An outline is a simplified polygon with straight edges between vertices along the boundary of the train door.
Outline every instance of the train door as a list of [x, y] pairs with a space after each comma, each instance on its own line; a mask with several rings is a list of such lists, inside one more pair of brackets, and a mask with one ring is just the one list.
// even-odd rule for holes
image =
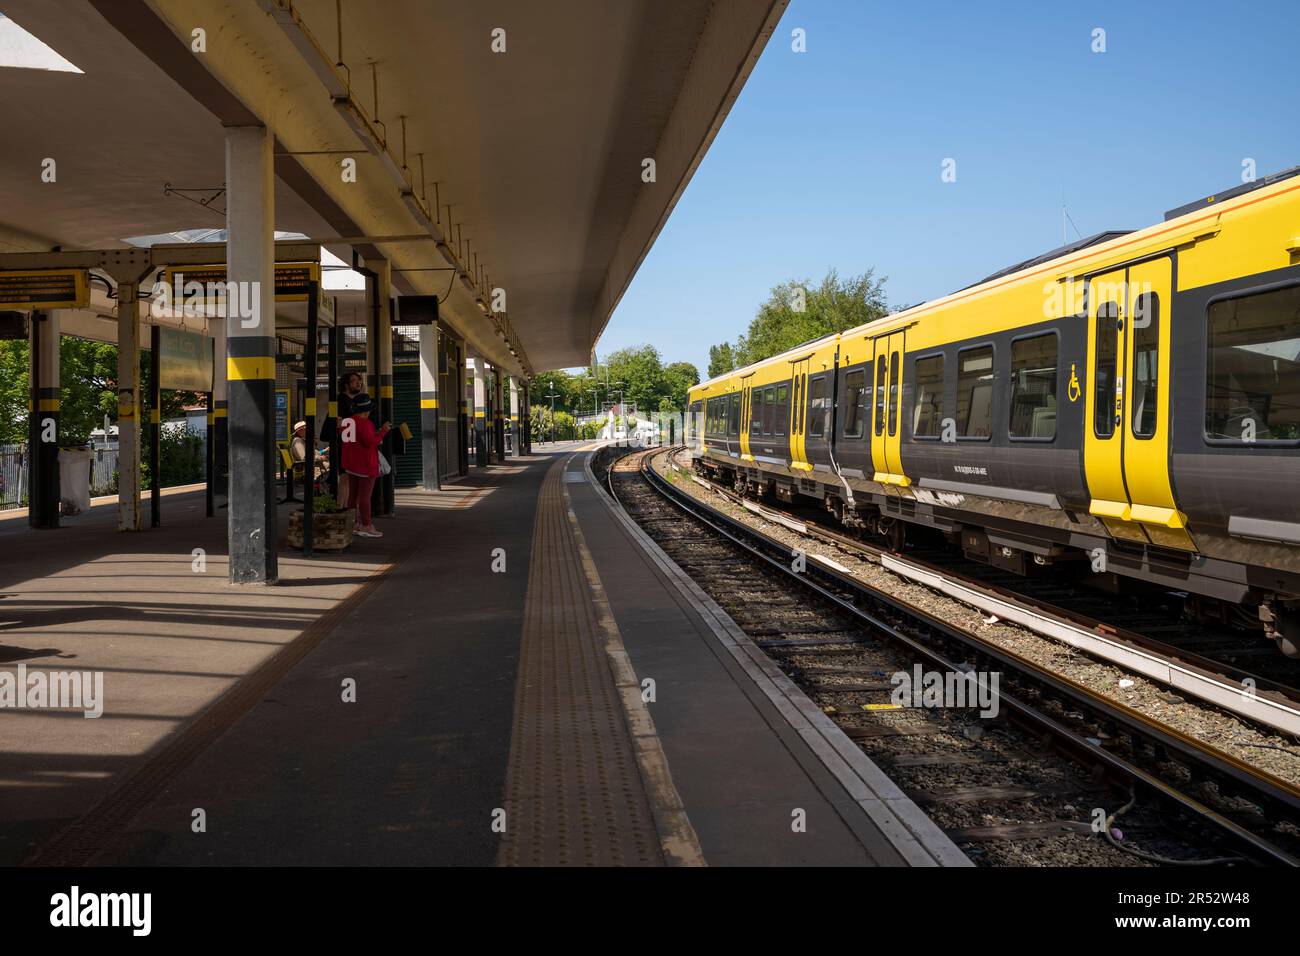
[[812, 466], [808, 461], [806, 445], [808, 376], [811, 359], [805, 358], [791, 363], [792, 367], [791, 382], [791, 421], [790, 426], [791, 466], [793, 470], [812, 471]]
[[740, 418], [739, 453], [742, 460], [748, 462], [754, 462], [754, 457], [750, 437], [753, 419], [753, 406], [752, 373], [742, 378], [742, 385], [740, 393]]
[[1091, 498], [1089, 512], [1100, 518], [1114, 538], [1185, 550], [1195, 550], [1183, 516], [1175, 506], [1169, 475], [1169, 403], [1171, 267], [1171, 259], [1164, 257], [1092, 278], [1089, 285], [1088, 389], [1085, 410], [1084, 466]]
[[872, 438], [871, 436], [873, 480], [886, 485], [906, 486], [911, 482], [903, 473], [901, 462], [900, 431], [899, 427], [902, 401], [902, 359], [904, 351], [904, 332], [900, 330], [874, 338]]

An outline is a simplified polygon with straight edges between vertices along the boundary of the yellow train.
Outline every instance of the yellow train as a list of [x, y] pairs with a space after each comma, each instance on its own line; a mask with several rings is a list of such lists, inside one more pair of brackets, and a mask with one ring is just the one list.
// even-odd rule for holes
[[970, 557], [1025, 574], [1031, 566], [1084, 559], [1116, 585], [1125, 577], [1188, 593], [1197, 608], [1256, 623], [1287, 655], [1300, 656], [1300, 167], [1171, 210], [1160, 224], [1136, 231], [1102, 233], [1006, 269], [968, 288], [707, 381], [691, 390], [687, 437], [698, 468], [754, 496], [819, 501], [849, 527], [885, 535], [900, 549], [910, 525], [924, 525], [948, 535]]

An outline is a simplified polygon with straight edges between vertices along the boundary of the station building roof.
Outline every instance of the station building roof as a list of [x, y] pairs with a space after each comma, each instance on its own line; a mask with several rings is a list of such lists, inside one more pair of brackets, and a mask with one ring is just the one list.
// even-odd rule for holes
[[[223, 224], [224, 126], [265, 124], [276, 136], [276, 229], [316, 237], [408, 237], [434, 228], [448, 241], [374, 241], [327, 246], [346, 261], [354, 250], [391, 261], [396, 292], [443, 295], [442, 316], [488, 361], [517, 374], [585, 364], [615, 307], [721, 125], [788, 0], [512, 0], [485, 5], [446, 0], [343, 0], [340, 25], [333, 0], [4, 0], [4, 13], [82, 72], [4, 68], [0, 118], [8, 146], [0, 155], [0, 251], [112, 248], [129, 237]], [[479, 303], [498, 287], [506, 292], [502, 312], [520, 347], [516, 355]], [[356, 182], [343, 182], [338, 165], [343, 155], [356, 157]], [[41, 182], [46, 157], [57, 161], [57, 182]], [[453, 247], [470, 275], [460, 282], [454, 270]], [[405, 185], [434, 223], [421, 222]], [[644, 182], [646, 159], [654, 159], [654, 182]], [[201, 29], [204, 52], [193, 50]]]

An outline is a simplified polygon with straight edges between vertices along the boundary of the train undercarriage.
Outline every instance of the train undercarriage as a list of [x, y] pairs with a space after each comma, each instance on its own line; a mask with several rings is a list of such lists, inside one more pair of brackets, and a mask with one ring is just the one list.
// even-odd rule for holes
[[[695, 472], [754, 502], [823, 508], [848, 535], [861, 539], [878, 538], [893, 552], [901, 554], [912, 536], [937, 533], [968, 559], [1023, 576], [1046, 573], [1051, 566], [1090, 563], [1094, 572], [1086, 579], [1091, 586], [1118, 593], [1130, 593], [1133, 589], [1170, 590], [1136, 575], [1097, 566], [1096, 552], [1043, 538], [1022, 540], [1014, 547], [994, 530], [964, 521], [889, 513], [885, 497], [861, 492], [849, 496], [829, 484], [805, 479], [779, 477], [756, 469], [738, 468], [695, 455], [692, 460]], [[1300, 659], [1300, 596], [1252, 591], [1240, 602], [1189, 590], [1184, 592], [1184, 613], [1198, 621], [1259, 633], [1288, 658]], [[1102, 543], [1106, 555], [1115, 545]], [[1124, 550], [1118, 547], [1115, 557], [1122, 560]]]

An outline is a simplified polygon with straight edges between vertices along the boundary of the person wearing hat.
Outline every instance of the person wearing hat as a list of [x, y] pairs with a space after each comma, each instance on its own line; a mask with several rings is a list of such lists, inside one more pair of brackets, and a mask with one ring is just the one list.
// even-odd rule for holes
[[290, 447], [290, 453], [294, 463], [307, 461], [307, 446], [306, 433], [307, 425], [306, 421], [299, 421], [293, 425], [293, 436]]
[[375, 483], [380, 473], [379, 447], [392, 425], [386, 421], [377, 431], [369, 416], [375, 404], [370, 396], [363, 392], [352, 397], [351, 408], [352, 415], [341, 423], [341, 468], [349, 477], [349, 507], [358, 512], [356, 535], [364, 537], [382, 537], [382, 533], [372, 525], [371, 500]]

